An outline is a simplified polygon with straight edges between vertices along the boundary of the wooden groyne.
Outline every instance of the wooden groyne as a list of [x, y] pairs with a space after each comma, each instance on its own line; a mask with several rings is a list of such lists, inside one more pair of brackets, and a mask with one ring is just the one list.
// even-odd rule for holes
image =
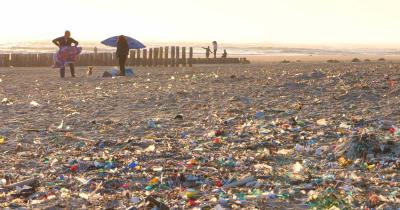
[[[186, 47], [171, 46], [173, 47], [161, 47], [137, 50], [131, 50], [127, 61], [127, 65], [132, 66], [163, 66], [167, 67], [186, 66], [190, 67], [194, 64], [244, 64], [250, 62], [245, 58], [193, 58], [193, 48], [189, 47], [188, 52]], [[54, 53], [38, 53], [36, 54], [0, 54], [0, 67], [47, 67], [53, 65], [53, 57]], [[112, 66], [117, 65], [117, 58], [115, 53], [84, 53], [80, 55], [76, 65], [79, 66]]]

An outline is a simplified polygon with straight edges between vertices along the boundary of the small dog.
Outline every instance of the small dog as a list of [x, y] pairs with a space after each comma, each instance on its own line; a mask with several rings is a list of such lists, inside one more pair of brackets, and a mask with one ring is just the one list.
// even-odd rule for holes
[[88, 68], [87, 75], [90, 76], [93, 74], [93, 66], [89, 66]]

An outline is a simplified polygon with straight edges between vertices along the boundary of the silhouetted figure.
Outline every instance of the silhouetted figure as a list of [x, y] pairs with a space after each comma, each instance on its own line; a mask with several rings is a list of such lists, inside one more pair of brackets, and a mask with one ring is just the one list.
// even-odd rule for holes
[[211, 52], [212, 54], [212, 52], [209, 46], [207, 48], [203, 47], [202, 48], [206, 50], [206, 57], [208, 60]]
[[222, 55], [222, 58], [227, 58], [227, 52], [225, 48], [224, 51]]
[[217, 56], [216, 57], [218, 46], [218, 45], [216, 41], [214, 41], [212, 42], [214, 53], [214, 60]]
[[[56, 45], [61, 49], [63, 47], [67, 47], [72, 46], [72, 43], [74, 43], [77, 47], [79, 43], [71, 37], [71, 35], [70, 31], [65, 31], [65, 32], [64, 36], [54, 39], [52, 42]], [[74, 63], [69, 63], [71, 74], [72, 77], [75, 77], [75, 74]], [[61, 66], [63, 67], [60, 67], [60, 74], [61, 78], [64, 78], [65, 76], [65, 66]]]
[[97, 63], [97, 57], [98, 49], [95, 45], [94, 50], [94, 60], [93, 64]]
[[129, 48], [128, 43], [126, 39], [122, 34], [121, 36], [119, 36], [117, 43], [117, 48], [116, 55], [118, 59], [119, 63], [120, 71], [120, 76], [125, 76], [126, 74], [125, 70], [125, 66], [128, 54], [129, 54]]

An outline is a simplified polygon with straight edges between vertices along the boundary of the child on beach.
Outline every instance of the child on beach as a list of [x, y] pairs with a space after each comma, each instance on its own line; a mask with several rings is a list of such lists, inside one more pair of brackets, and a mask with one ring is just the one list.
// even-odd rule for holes
[[227, 52], [225, 48], [224, 51], [222, 55], [222, 58], [227, 58]]
[[209, 45], [207, 48], [203, 47], [202, 48], [206, 50], [206, 58], [209, 59], [210, 53], [212, 53], [212, 51], [211, 51]]

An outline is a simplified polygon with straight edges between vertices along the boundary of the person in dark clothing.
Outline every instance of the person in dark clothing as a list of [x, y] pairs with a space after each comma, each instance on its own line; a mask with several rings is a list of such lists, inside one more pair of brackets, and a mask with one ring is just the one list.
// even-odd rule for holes
[[[73, 46], [71, 45], [73, 44], [77, 47], [79, 43], [71, 37], [71, 35], [70, 31], [65, 31], [65, 32], [64, 36], [54, 39], [52, 42], [61, 49], [63, 47]], [[71, 76], [75, 78], [75, 74], [74, 63], [70, 63], [69, 66], [70, 66]], [[61, 78], [64, 78], [65, 74], [65, 66], [62, 66], [60, 69], [60, 74]]]
[[206, 50], [206, 57], [208, 60], [211, 52], [212, 54], [212, 52], [209, 46], [207, 48], [203, 47], [202, 48]]
[[216, 56], [217, 53], [218, 45], [216, 41], [214, 41], [212, 42], [213, 48], [214, 52], [213, 50], [214, 55], [214, 59], [217, 58], [217, 54]]
[[129, 54], [129, 48], [128, 43], [126, 39], [122, 34], [121, 36], [119, 36], [117, 43], [117, 48], [116, 55], [118, 59], [120, 68], [120, 76], [125, 76], [126, 72], [125, 71], [125, 66], [128, 54]]

